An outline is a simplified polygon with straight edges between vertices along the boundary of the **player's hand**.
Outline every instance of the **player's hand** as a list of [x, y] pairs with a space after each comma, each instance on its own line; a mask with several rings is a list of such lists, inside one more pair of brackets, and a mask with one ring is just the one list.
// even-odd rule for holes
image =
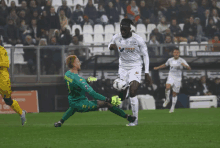
[[160, 68], [158, 67], [154, 67], [154, 70], [158, 70]]
[[151, 86], [152, 84], [152, 80], [149, 74], [150, 73], [145, 73], [145, 78], [146, 84], [147, 86]]
[[186, 68], [187, 66], [183, 63], [181, 63], [182, 66]]
[[97, 81], [97, 78], [95, 77], [90, 77], [92, 76], [88, 77], [87, 82], [90, 82], [88, 83], [93, 82]]
[[109, 48], [111, 50], [116, 50], [117, 48], [116, 44], [111, 44]]
[[121, 104], [121, 98], [118, 97], [120, 96], [115, 95], [117, 96], [112, 96], [111, 100], [111, 104], [114, 106], [117, 106]]

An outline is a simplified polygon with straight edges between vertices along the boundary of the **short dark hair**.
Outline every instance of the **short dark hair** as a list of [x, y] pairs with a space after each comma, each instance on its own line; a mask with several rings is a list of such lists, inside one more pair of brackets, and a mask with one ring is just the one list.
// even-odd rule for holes
[[120, 24], [126, 24], [130, 26], [130, 25], [134, 25], [133, 21], [131, 19], [125, 18], [123, 19], [122, 19]]
[[178, 47], [174, 47], [173, 51], [173, 53], [175, 49], [176, 50], [180, 51]]
[[170, 21], [176, 20], [177, 22], [177, 19], [176, 18], [172, 18], [172, 20]]
[[77, 27], [75, 30], [75, 31], [79, 31], [80, 34], [80, 31]]

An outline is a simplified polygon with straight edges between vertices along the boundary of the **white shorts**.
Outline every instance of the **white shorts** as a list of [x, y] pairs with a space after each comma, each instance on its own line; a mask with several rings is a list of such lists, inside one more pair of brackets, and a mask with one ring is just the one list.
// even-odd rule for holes
[[170, 75], [167, 79], [166, 85], [167, 84], [171, 84], [171, 86], [174, 92], [179, 93], [179, 92], [181, 85], [181, 81], [174, 80]]
[[118, 77], [123, 80], [127, 82], [127, 85], [131, 84], [129, 83], [133, 81], [134, 81], [134, 80], [139, 82], [140, 84], [141, 80], [142, 67], [137, 67], [129, 70], [123, 68], [119, 68], [118, 75], [119, 73]]

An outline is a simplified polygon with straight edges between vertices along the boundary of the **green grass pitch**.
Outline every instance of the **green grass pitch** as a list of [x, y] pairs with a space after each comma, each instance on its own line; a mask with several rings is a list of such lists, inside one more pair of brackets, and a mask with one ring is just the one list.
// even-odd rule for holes
[[[135, 127], [126, 127], [126, 120], [108, 111], [83, 113], [76, 113], [68, 120], [65, 123], [61, 128], [56, 128], [52, 125], [59, 120], [64, 113], [51, 113], [27, 114], [27, 123], [23, 128], [20, 124], [20, 118], [15, 114], [0, 114], [0, 148], [220, 148], [220, 108], [212, 108], [210, 109], [176, 109], [174, 113], [169, 114], [167, 109], [163, 110], [144, 110], [139, 111], [139, 125]], [[127, 113], [131, 113], [131, 111], [126, 111]]]

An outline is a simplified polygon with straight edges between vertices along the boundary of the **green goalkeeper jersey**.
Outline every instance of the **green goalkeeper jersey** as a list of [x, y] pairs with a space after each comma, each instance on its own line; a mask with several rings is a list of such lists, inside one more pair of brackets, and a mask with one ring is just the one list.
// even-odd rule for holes
[[85, 95], [86, 92], [90, 94], [94, 99], [103, 100], [103, 102], [106, 98], [103, 96], [95, 92], [91, 86], [89, 85], [85, 79], [81, 77], [77, 74], [73, 73], [69, 71], [67, 71], [64, 78], [66, 83], [67, 84], [69, 93], [68, 98], [69, 101], [74, 101], [87, 99]]

